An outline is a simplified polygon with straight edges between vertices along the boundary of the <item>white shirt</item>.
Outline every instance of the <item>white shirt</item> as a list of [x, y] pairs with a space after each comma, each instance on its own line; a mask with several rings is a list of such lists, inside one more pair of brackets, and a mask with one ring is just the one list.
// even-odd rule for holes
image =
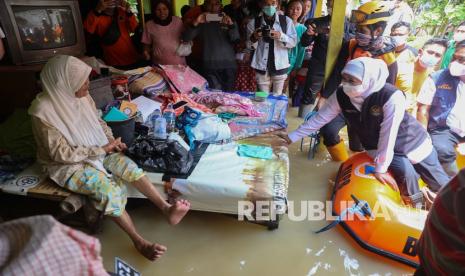
[[1, 27], [0, 28], [0, 39], [6, 38], [5, 37], [5, 35]]
[[[275, 20], [272, 29], [282, 32], [279, 40], [274, 40], [274, 59], [276, 70], [284, 69], [290, 67], [288, 52], [288, 50], [294, 48], [297, 43], [297, 34], [292, 19], [286, 16], [286, 24], [287, 30], [283, 31], [280, 24], [278, 13], [275, 14]], [[254, 43], [249, 40], [255, 29], [255, 19], [252, 19], [247, 26], [247, 49], [256, 49], [251, 63], [252, 68], [262, 71], [267, 71], [267, 64], [269, 44], [260, 39]], [[263, 26], [265, 23], [263, 14], [260, 17], [262, 21], [258, 26]]]
[[[449, 128], [455, 133], [461, 137], [465, 137], [465, 110], [464, 112], [465, 104], [465, 83], [462, 81], [460, 81], [457, 88], [456, 95], [456, 101], [454, 105], [447, 118], [446, 123]], [[432, 105], [433, 99], [435, 95], [436, 91], [436, 86], [432, 78], [428, 78], [422, 86], [422, 87], [417, 98], [418, 103], [426, 105]]]
[[[406, 100], [404, 94], [398, 89], [383, 106], [383, 113], [384, 117], [381, 126], [377, 150], [367, 151], [376, 163], [375, 171], [381, 173], [385, 173], [390, 165], [394, 155], [394, 148], [399, 127], [404, 117], [406, 106]], [[342, 112], [335, 93], [333, 93], [318, 113], [309, 120], [300, 125], [298, 129], [289, 134], [290, 141], [294, 142], [315, 132], [335, 118], [338, 114]], [[425, 159], [431, 152], [433, 148], [431, 141], [428, 139], [417, 148], [408, 154], [407, 158], [414, 164], [418, 163]], [[360, 111], [361, 105], [351, 99], [352, 104]]]

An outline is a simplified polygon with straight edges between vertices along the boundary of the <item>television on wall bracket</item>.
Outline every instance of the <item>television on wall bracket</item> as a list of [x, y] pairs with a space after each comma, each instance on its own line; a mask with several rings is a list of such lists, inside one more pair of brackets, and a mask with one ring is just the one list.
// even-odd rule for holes
[[78, 1], [76, 0], [0, 0], [0, 23], [5, 35], [7, 51], [12, 62], [17, 65], [46, 62], [49, 58], [59, 54], [64, 54], [76, 56], [82, 56], [85, 52], [85, 41]]

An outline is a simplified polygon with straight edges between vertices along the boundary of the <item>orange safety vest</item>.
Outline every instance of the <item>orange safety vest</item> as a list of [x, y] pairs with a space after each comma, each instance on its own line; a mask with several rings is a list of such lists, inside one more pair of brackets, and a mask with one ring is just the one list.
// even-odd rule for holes
[[349, 42], [349, 56], [347, 60], [347, 62], [353, 59], [361, 57], [371, 57], [381, 59], [389, 66], [395, 62], [396, 61], [396, 57], [394, 51], [390, 52], [387, 52], [377, 56], [373, 56], [371, 52], [361, 49], [363, 48], [357, 47], [358, 44], [356, 39], [351, 39]]

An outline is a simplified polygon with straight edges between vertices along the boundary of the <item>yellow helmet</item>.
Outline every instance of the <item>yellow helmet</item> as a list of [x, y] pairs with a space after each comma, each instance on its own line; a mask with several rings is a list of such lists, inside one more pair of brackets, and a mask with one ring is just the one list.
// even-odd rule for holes
[[357, 10], [353, 10], [351, 16], [350, 22], [355, 23], [358, 25], [371, 25], [380, 22], [384, 21], [388, 21], [391, 14], [389, 7], [385, 4], [379, 1], [370, 1], [360, 6]]

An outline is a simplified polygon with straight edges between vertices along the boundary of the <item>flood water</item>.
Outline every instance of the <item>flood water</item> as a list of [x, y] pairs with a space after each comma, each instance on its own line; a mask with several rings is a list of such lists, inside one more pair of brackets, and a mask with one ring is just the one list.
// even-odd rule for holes
[[[190, 212], [178, 226], [171, 226], [163, 219], [160, 212], [148, 204], [129, 211], [142, 235], [148, 239], [166, 245], [168, 249], [166, 255], [154, 263], [147, 261], [138, 254], [125, 234], [108, 219], [104, 223], [103, 233], [98, 236], [102, 245], [102, 255], [107, 271], [114, 271], [114, 258], [119, 257], [134, 267], [144, 275], [257, 275], [373, 275], [412, 275], [414, 269], [366, 251], [356, 244], [339, 226], [321, 234], [312, 233], [325, 225], [326, 221], [307, 221], [293, 222], [287, 217], [283, 217], [277, 230], [269, 231], [263, 226], [238, 221], [232, 217], [220, 214], [200, 212]], [[325, 149], [320, 149], [315, 160], [307, 160], [305, 152], [299, 152], [300, 143], [295, 143], [290, 148], [290, 170], [289, 200], [297, 202], [311, 200], [323, 201], [328, 198], [339, 164], [330, 160]], [[290, 109], [288, 117], [291, 131], [302, 121], [296, 118], [297, 109]], [[300, 214], [300, 207], [296, 207], [296, 215]]]

